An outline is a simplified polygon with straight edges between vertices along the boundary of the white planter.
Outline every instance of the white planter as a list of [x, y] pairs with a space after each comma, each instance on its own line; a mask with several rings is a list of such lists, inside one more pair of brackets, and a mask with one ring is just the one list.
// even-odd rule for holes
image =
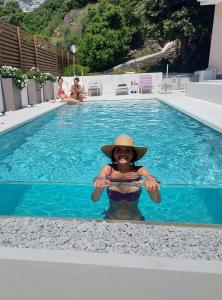
[[34, 105], [40, 103], [41, 103], [41, 89], [40, 85], [38, 81], [34, 79], [29, 79], [27, 87], [28, 93], [28, 101], [30, 105]]
[[4, 112], [5, 111], [4, 106], [3, 97], [3, 93], [1, 92], [3, 92], [2, 88], [1, 75], [0, 76], [0, 113]]
[[44, 89], [45, 88], [41, 87], [41, 102], [44, 102], [45, 101], [44, 96]]
[[58, 83], [57, 82], [53, 82], [54, 94], [54, 98], [56, 98], [58, 87]]
[[45, 101], [48, 101], [54, 99], [54, 86], [52, 81], [47, 80], [45, 84], [43, 90], [44, 88], [44, 97]]
[[22, 108], [21, 91], [21, 90], [17, 88], [13, 82], [12, 78], [2, 78], [2, 85], [3, 89], [4, 101], [6, 109], [6, 111], [14, 111]]
[[27, 86], [25, 87], [21, 90], [22, 104], [22, 106], [23, 108], [28, 107], [28, 95]]

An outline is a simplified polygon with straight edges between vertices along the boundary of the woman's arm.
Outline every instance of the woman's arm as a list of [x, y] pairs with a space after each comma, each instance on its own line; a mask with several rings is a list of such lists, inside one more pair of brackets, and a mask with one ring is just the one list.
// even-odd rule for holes
[[145, 183], [146, 189], [149, 195], [153, 201], [153, 202], [158, 203], [161, 201], [161, 196], [159, 191], [160, 187], [160, 185], [157, 181], [155, 177], [144, 167], [142, 167], [138, 170], [138, 174], [141, 176], [145, 177]]
[[58, 85], [56, 97], [55, 99], [60, 98], [60, 87]]
[[91, 196], [91, 199], [95, 202], [99, 200], [104, 189], [105, 185], [107, 181], [106, 179], [109, 174], [110, 174], [111, 170], [111, 166], [109, 165], [105, 165], [100, 171], [98, 176], [96, 177], [94, 181], [94, 185], [95, 187], [93, 192]]

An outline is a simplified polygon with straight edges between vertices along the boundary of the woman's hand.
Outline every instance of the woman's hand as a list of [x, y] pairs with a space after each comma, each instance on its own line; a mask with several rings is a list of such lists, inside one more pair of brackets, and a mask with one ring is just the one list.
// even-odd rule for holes
[[103, 191], [104, 188], [106, 184], [106, 177], [97, 176], [96, 178], [95, 176], [94, 182], [94, 186], [101, 191]]
[[155, 192], [159, 190], [160, 189], [160, 185], [155, 178], [156, 177], [150, 176], [147, 179], [146, 177], [145, 184], [146, 188], [148, 192]]

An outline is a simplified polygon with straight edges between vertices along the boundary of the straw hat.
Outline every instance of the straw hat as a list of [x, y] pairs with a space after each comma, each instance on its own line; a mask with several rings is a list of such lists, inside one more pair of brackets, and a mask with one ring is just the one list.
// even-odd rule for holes
[[147, 147], [140, 147], [134, 146], [134, 142], [132, 137], [125, 135], [122, 136], [117, 136], [115, 140], [114, 144], [106, 145], [102, 147], [101, 146], [101, 150], [104, 154], [110, 158], [112, 158], [112, 153], [114, 148], [118, 146], [123, 147], [130, 147], [134, 149], [137, 155], [135, 161], [139, 160], [140, 159], [144, 156], [147, 151]]

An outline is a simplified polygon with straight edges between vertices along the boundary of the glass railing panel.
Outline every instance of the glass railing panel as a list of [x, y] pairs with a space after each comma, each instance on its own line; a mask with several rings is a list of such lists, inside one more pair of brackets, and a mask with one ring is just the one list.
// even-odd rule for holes
[[[105, 211], [109, 205], [109, 200], [105, 190], [99, 201], [95, 203], [91, 201], [91, 194], [93, 190], [93, 184], [85, 184], [53, 182], [48, 183], [44, 182], [0, 182], [0, 215], [5, 216], [36, 216], [47, 217], [70, 218], [97, 219], [103, 219]], [[222, 224], [222, 186], [204, 186], [182, 185], [161, 185], [161, 201], [158, 205], [151, 201], [144, 188], [139, 201], [139, 207], [146, 221], [186, 223], [195, 224]]]

